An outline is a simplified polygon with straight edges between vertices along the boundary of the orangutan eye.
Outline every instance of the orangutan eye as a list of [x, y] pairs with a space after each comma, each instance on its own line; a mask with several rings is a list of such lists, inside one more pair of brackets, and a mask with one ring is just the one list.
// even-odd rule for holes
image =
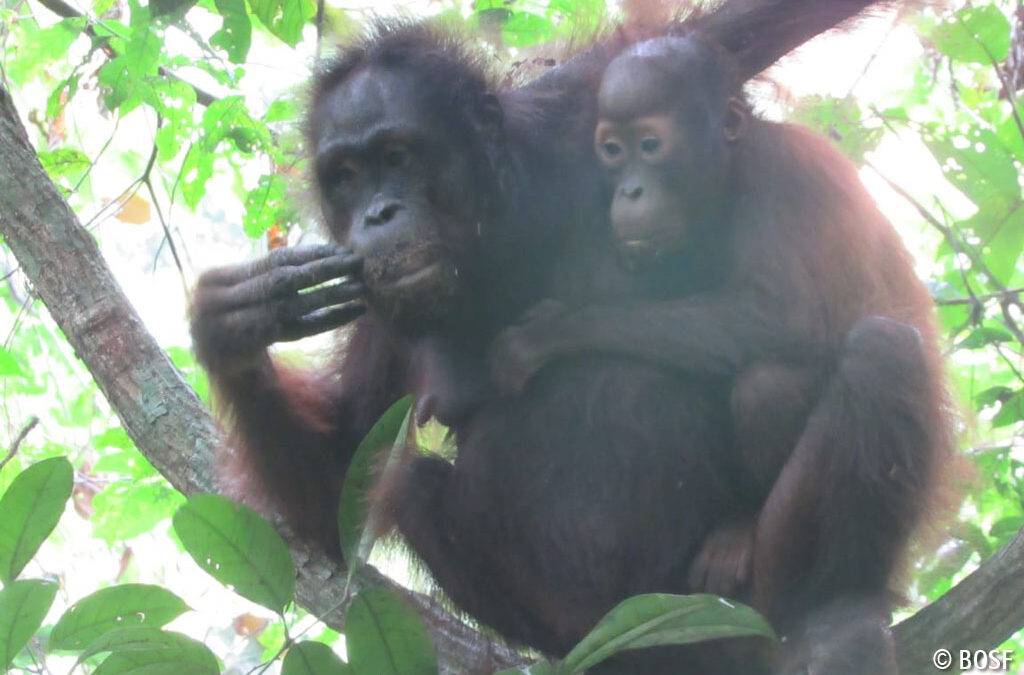
[[602, 146], [604, 153], [609, 157], [615, 157], [619, 156], [622, 152], [622, 146], [618, 142], [612, 141], [606, 141]]
[[642, 151], [646, 154], [655, 154], [661, 149], [662, 145], [661, 139], [655, 136], [649, 136], [642, 139], [640, 146]]

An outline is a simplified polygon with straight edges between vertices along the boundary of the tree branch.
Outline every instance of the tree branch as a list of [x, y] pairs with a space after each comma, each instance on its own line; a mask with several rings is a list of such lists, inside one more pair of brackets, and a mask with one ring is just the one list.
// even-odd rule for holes
[[[8, 92], [0, 85], [0, 223], [0, 233], [46, 307], [96, 381], [137, 447], [173, 486], [185, 494], [214, 491], [212, 453], [221, 439], [210, 414], [147, 331], [115, 280], [91, 235], [85, 230], [40, 165]], [[445, 672], [462, 673], [491, 672], [523, 661], [512, 649], [485, 637], [442, 608], [437, 601], [397, 586], [370, 567], [356, 578], [357, 585], [386, 585], [407, 598], [426, 620]], [[318, 552], [309, 549], [278, 523], [292, 550], [298, 571], [297, 597], [301, 604], [334, 628], [343, 629], [339, 616], [323, 616], [339, 603], [346, 571]]]
[[913, 675], [936, 672], [932, 659], [933, 652], [940, 648], [950, 649], [954, 654], [960, 649], [987, 650], [1002, 644], [1024, 625], [1024, 576], [1020, 573], [1024, 565], [1024, 530], [1008, 545], [981, 564], [979, 568], [934, 602], [900, 624], [895, 629], [901, 675]]

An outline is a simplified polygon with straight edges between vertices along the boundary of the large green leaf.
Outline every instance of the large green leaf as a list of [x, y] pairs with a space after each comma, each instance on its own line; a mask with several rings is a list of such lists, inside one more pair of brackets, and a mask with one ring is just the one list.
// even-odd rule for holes
[[418, 614], [393, 592], [383, 587], [363, 589], [354, 599], [347, 614], [345, 635], [350, 665], [355, 672], [379, 675], [433, 675], [437, 673], [437, 663], [432, 642]]
[[339, 535], [345, 558], [351, 571], [368, 557], [373, 541], [365, 541], [367, 513], [367, 495], [375, 479], [375, 469], [378, 465], [377, 459], [385, 449], [392, 448], [392, 457], [400, 453], [400, 448], [404, 444], [413, 400], [412, 396], [406, 396], [391, 406], [372, 427], [358, 447], [349, 465], [341, 491], [338, 518]]
[[227, 52], [229, 60], [234, 63], [244, 63], [251, 45], [252, 24], [244, 0], [216, 0], [216, 8], [223, 18], [222, 26], [210, 39], [210, 44], [223, 49]]
[[54, 457], [37, 463], [27, 469], [16, 478], [0, 500], [0, 581], [7, 583], [16, 578], [57, 524], [72, 490], [73, 482], [73, 469], [66, 457]]
[[580, 673], [621, 651], [666, 645], [678, 645], [728, 637], [755, 636], [774, 638], [774, 633], [768, 622], [751, 608], [708, 594], [689, 595], [647, 594], [632, 597], [622, 602], [610, 611], [566, 657], [559, 668], [562, 673]]
[[279, 613], [293, 600], [295, 579], [294, 566], [287, 547], [275, 530], [253, 510], [216, 495], [201, 494], [190, 497], [187, 503], [178, 510], [173, 519], [174, 529], [188, 552], [199, 566], [226, 585], [230, 585], [239, 595]]
[[112, 652], [94, 673], [100, 675], [179, 675], [183, 673], [190, 675], [216, 675], [220, 672], [217, 659], [205, 645], [187, 636], [150, 627], [133, 626], [113, 629], [91, 643], [79, 656], [79, 663], [101, 652]]
[[1001, 63], [1009, 54], [1011, 25], [1006, 17], [995, 4], [985, 4], [977, 7], [968, 7], [959, 11], [935, 28], [931, 37], [937, 49], [954, 60], [984, 64]]
[[179, 644], [174, 647], [144, 649], [137, 651], [124, 651], [113, 653], [105, 659], [91, 675], [185, 675], [219, 675], [220, 669], [216, 657], [208, 647], [196, 640], [181, 635]]
[[170, 591], [158, 586], [142, 584], [125, 584], [99, 590], [77, 602], [64, 613], [52, 630], [49, 643], [52, 649], [82, 650], [106, 632], [118, 628], [132, 626], [161, 627], [189, 609], [187, 604]]
[[281, 675], [346, 675], [353, 671], [333, 651], [330, 647], [320, 642], [307, 641], [296, 644], [289, 648], [282, 665]]
[[40, 626], [53, 601], [59, 586], [55, 583], [36, 580], [23, 580], [9, 583], [0, 592], [0, 670], [5, 669]]

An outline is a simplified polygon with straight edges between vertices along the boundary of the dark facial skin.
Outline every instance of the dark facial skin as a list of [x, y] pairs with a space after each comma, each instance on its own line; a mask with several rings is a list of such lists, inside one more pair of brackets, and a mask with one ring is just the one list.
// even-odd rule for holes
[[321, 193], [324, 215], [333, 236], [365, 260], [363, 274], [371, 303], [379, 312], [405, 326], [420, 328], [444, 317], [456, 301], [460, 289], [459, 274], [466, 274], [472, 251], [465, 250], [476, 221], [471, 196], [475, 177], [459, 141], [443, 121], [423, 112], [438, 109], [429, 102], [430, 92], [415, 79], [402, 71], [364, 70], [358, 72], [324, 99], [321, 105], [321, 125], [315, 148], [316, 177]]
[[599, 119], [595, 132], [595, 150], [612, 183], [611, 219], [617, 243], [632, 258], [643, 259], [670, 255], [684, 249], [696, 230], [711, 226], [724, 207], [723, 194], [731, 173], [731, 144], [739, 136], [744, 120], [740, 107], [732, 99], [717, 101], [714, 96], [691, 97], [680, 92], [709, 92], [709, 88], [701, 85], [702, 72], [688, 73], [684, 68], [666, 67], [666, 59], [653, 57], [638, 49], [614, 60], [606, 70], [599, 92]]
[[362, 69], [343, 82], [321, 101], [314, 157], [316, 178], [325, 218], [335, 244], [281, 249], [258, 261], [209, 271], [199, 279], [191, 308], [196, 351], [204, 363], [215, 362], [224, 371], [244, 371], [263, 362], [265, 347], [276, 342], [300, 339], [345, 325], [361, 315], [368, 305], [406, 332], [427, 331], [455, 311], [473, 275], [479, 206], [471, 196], [478, 194], [479, 171], [471, 171], [473, 155], [437, 112], [446, 109], [430, 99], [430, 90], [404, 71]]

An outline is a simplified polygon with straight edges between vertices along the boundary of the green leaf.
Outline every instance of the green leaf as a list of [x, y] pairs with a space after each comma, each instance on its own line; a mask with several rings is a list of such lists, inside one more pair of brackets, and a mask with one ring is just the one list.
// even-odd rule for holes
[[10, 54], [4, 64], [7, 77], [15, 83], [20, 84], [39, 74], [46, 65], [66, 56], [71, 45], [84, 29], [86, 24], [86, 18], [67, 18], [47, 28], [40, 28], [30, 20], [14, 22], [17, 29]]
[[971, 128], [966, 131], [934, 127], [927, 130], [921, 137], [939, 164], [947, 180], [965, 194], [985, 214], [971, 219], [972, 226], [984, 240], [991, 239], [1000, 223], [1017, 209], [1021, 200], [1021, 188], [1017, 181], [1017, 173], [1012, 154], [992, 131], [978, 127]]
[[275, 99], [269, 106], [262, 119], [265, 123], [282, 122], [293, 122], [299, 118], [299, 108], [295, 100], [287, 98]]
[[289, 204], [286, 193], [287, 183], [280, 174], [269, 174], [260, 177], [257, 187], [248, 194], [245, 203], [245, 213], [243, 219], [243, 227], [245, 232], [249, 237], [256, 238], [263, 236], [273, 225], [283, 225], [294, 220], [294, 216], [289, 213]]
[[111, 544], [138, 536], [150, 531], [159, 523], [171, 517], [184, 502], [184, 497], [161, 479], [156, 481], [139, 482], [135, 480], [124, 480], [110, 483], [92, 499], [94, 511], [92, 522], [94, 536]]
[[58, 587], [56, 583], [37, 580], [24, 580], [8, 583], [0, 593], [0, 670], [6, 669], [32, 636], [40, 627], [55, 597]]
[[59, 148], [54, 150], [42, 150], [37, 153], [40, 163], [51, 178], [55, 180], [62, 177], [76, 175], [88, 169], [91, 163], [87, 155], [79, 149], [73, 148]]
[[[110, 630], [94, 641], [79, 655], [78, 664], [103, 651], [112, 653], [95, 672], [109, 675], [125, 673], [153, 675], [160, 674], [218, 675], [219, 668], [216, 658], [203, 644], [185, 635], [144, 626], [131, 626]], [[177, 671], [168, 670], [166, 665], [177, 663]]]
[[554, 25], [547, 18], [528, 12], [516, 11], [503, 23], [501, 33], [503, 41], [508, 47], [524, 47], [549, 41], [554, 37], [555, 31]]
[[63, 614], [51, 632], [49, 646], [54, 649], [77, 650], [85, 648], [105, 633], [114, 629], [131, 626], [141, 626], [159, 628], [191, 608], [172, 592], [158, 586], [142, 584], [124, 584], [99, 590], [78, 601]]
[[665, 645], [678, 645], [715, 639], [746, 636], [759, 636], [774, 638], [774, 633], [768, 622], [751, 608], [708, 594], [689, 595], [647, 594], [626, 599], [610, 611], [565, 658], [560, 667], [560, 672], [571, 673], [583, 672], [613, 655], [623, 651]]
[[363, 589], [354, 599], [347, 614], [345, 634], [350, 666], [354, 672], [378, 675], [424, 675], [437, 673], [437, 665], [433, 645], [418, 614], [393, 592], [383, 587]]
[[345, 675], [353, 671], [327, 645], [312, 641], [307, 641], [296, 644], [289, 648], [282, 665], [281, 675]]
[[216, 0], [216, 8], [223, 18], [222, 27], [210, 39], [210, 45], [224, 49], [232, 63], [244, 63], [251, 45], [252, 26], [244, 0]]
[[294, 598], [295, 570], [287, 547], [275, 530], [253, 510], [216, 495], [200, 494], [190, 497], [187, 503], [178, 510], [173, 519], [174, 529], [186, 549], [198, 565], [223, 584], [232, 586], [236, 593], [258, 604], [280, 613]]
[[937, 26], [931, 36], [933, 42], [939, 51], [955, 60], [990, 65], [994, 62], [1001, 63], [1009, 54], [1011, 25], [1006, 17], [995, 4], [987, 4], [977, 7], [968, 7], [957, 12], [951, 17]]
[[1024, 527], [1024, 516], [1009, 516], [1001, 519], [992, 525], [989, 534], [998, 541], [1000, 546], [1004, 543], [1015, 537]]
[[991, 424], [993, 428], [998, 428], [1010, 425], [1024, 419], [1024, 392], [1018, 392], [1002, 403], [999, 410], [993, 418]]
[[249, 5], [253, 12], [270, 32], [290, 46], [294, 47], [301, 38], [303, 26], [315, 15], [315, 5], [305, 0], [249, 0]]
[[959, 343], [958, 348], [975, 349], [981, 348], [991, 344], [1010, 342], [1014, 340], [1013, 336], [1005, 329], [999, 326], [982, 326], [974, 330], [963, 340]]
[[853, 95], [840, 99], [827, 97], [813, 96], [801, 101], [793, 117], [793, 121], [809, 126], [827, 136], [841, 149], [843, 153], [858, 164], [862, 164], [866, 153], [875, 149], [883, 137], [883, 129], [881, 125], [871, 128], [867, 127], [863, 121], [859, 105]]
[[984, 258], [986, 265], [996, 280], [1010, 282], [1015, 274], [1018, 261], [1024, 248], [1024, 208], [1019, 207], [999, 223], [998, 228], [985, 247]]
[[191, 208], [195, 208], [205, 192], [205, 184], [212, 175], [216, 153], [222, 141], [229, 139], [237, 150], [248, 153], [258, 147], [269, 149], [273, 145], [269, 129], [261, 122], [253, 119], [249, 114], [242, 96], [226, 96], [207, 107], [202, 119], [203, 137], [192, 146], [184, 159], [180, 174], [183, 198]]
[[128, 3], [131, 9], [130, 35], [120, 55], [110, 60], [100, 68], [98, 81], [105, 91], [104, 102], [109, 110], [120, 110], [121, 114], [126, 114], [139, 105], [149, 94], [149, 89], [153, 86], [149, 79], [157, 77], [162, 46], [161, 38], [153, 31], [148, 8], [140, 7], [134, 0]]
[[216, 656], [202, 643], [186, 636], [173, 633], [166, 633], [177, 637], [178, 644], [173, 647], [146, 649], [116, 652], [107, 657], [97, 669], [93, 671], [93, 675], [184, 675], [219, 675], [220, 669]]
[[0, 579], [6, 584], [16, 578], [57, 524], [63, 512], [73, 487], [73, 469], [66, 457], [55, 457], [38, 462], [21, 473], [14, 481], [0, 500], [0, 545]]
[[7, 376], [27, 377], [27, 374], [24, 368], [23, 368], [17, 355], [0, 345], [0, 377]]
[[338, 516], [339, 535], [345, 558], [351, 571], [367, 558], [372, 542], [364, 542], [363, 538], [367, 517], [367, 495], [376, 479], [377, 458], [385, 448], [393, 448], [404, 442], [413, 400], [412, 396], [406, 396], [391, 406], [372, 427], [356, 450], [345, 476], [341, 492]]

